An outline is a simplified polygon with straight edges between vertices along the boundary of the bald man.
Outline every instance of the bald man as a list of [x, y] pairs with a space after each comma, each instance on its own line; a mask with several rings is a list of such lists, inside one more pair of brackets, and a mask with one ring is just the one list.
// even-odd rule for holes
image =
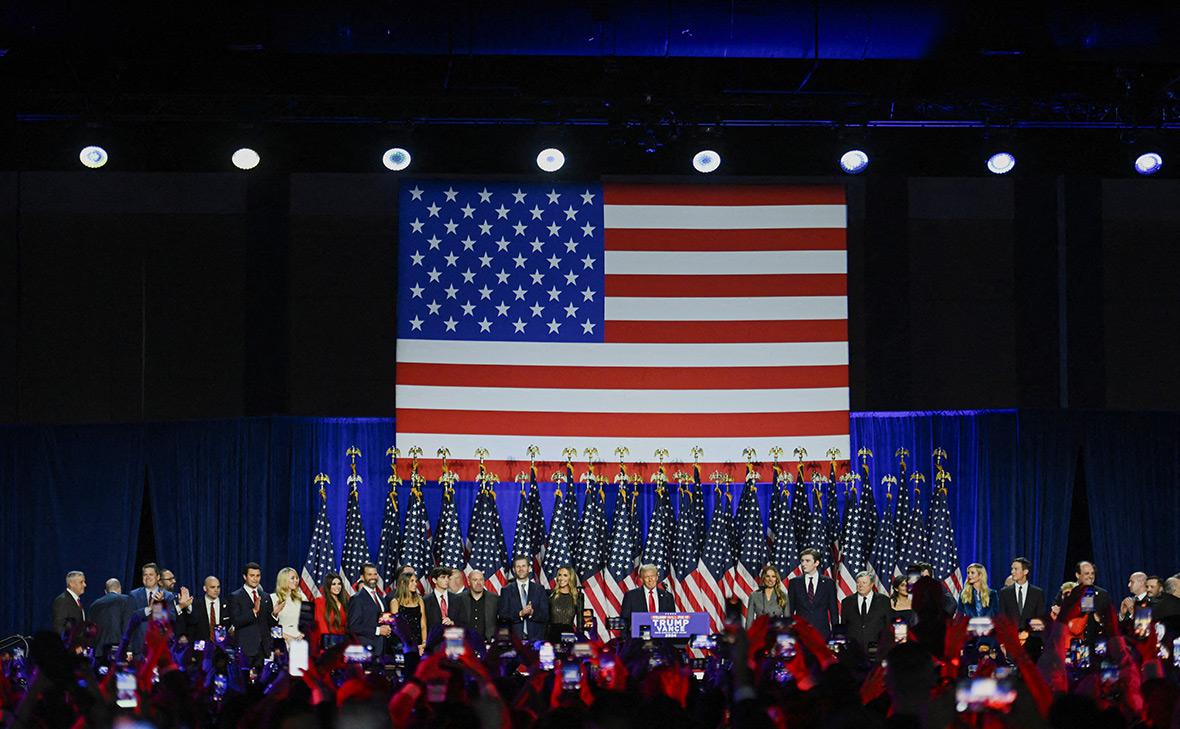
[[96, 656], [105, 656], [111, 647], [120, 643], [124, 629], [130, 618], [130, 598], [122, 593], [120, 580], [111, 578], [106, 581], [104, 595], [91, 604], [89, 610], [89, 618], [97, 625], [97, 633], [95, 642]]

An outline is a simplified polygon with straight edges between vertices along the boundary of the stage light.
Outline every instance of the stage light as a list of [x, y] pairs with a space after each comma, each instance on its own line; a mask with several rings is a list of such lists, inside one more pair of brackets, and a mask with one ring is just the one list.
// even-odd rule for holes
[[839, 163], [840, 168], [845, 172], [849, 174], [858, 174], [864, 171], [867, 167], [869, 163], [869, 158], [866, 152], [859, 149], [852, 149], [843, 153], [840, 158]]
[[542, 171], [549, 172], [555, 172], [559, 170], [564, 166], [565, 160], [565, 156], [561, 150], [554, 148], [546, 148], [539, 153], [536, 161], [538, 166]]
[[718, 169], [721, 163], [721, 156], [716, 152], [712, 150], [701, 150], [694, 155], [692, 163], [695, 170], [701, 173], [710, 173]]
[[260, 162], [260, 157], [258, 153], [252, 149], [248, 148], [240, 148], [232, 154], [231, 160], [235, 167], [244, 170], [250, 170], [255, 168]]
[[1000, 175], [1006, 174], [1012, 170], [1016, 163], [1016, 158], [1012, 153], [1006, 152], [997, 152], [989, 157], [986, 164], [988, 170], [994, 174]]
[[399, 171], [407, 169], [410, 165], [412, 160], [410, 153], [405, 149], [399, 147], [395, 147], [384, 151], [382, 158], [382, 163], [388, 170], [395, 171]]
[[82, 149], [79, 155], [80, 162], [86, 167], [93, 169], [102, 168], [108, 161], [108, 154], [102, 147], [94, 146], [87, 146]]
[[1150, 152], [1139, 155], [1136, 159], [1134, 165], [1135, 170], [1138, 174], [1146, 176], [1153, 175], [1159, 171], [1162, 166], [1162, 156], [1154, 152]]

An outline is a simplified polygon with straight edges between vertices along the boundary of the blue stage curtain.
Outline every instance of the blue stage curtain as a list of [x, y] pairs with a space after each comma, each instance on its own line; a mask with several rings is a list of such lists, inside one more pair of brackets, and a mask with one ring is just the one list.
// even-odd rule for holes
[[1139, 570], [1166, 578], [1180, 570], [1180, 528], [1176, 525], [1180, 511], [1180, 413], [1085, 413], [1072, 416], [1072, 429], [1082, 444], [1091, 531], [1094, 545], [1093, 559], [1098, 571], [1097, 581], [1117, 596], [1128, 594], [1125, 585], [1130, 573]]
[[17, 426], [0, 428], [0, 531], [4, 536], [4, 589], [0, 591], [0, 634], [21, 633], [51, 625], [51, 600], [65, 589], [64, 573], [76, 569], [85, 572], [88, 586], [83, 599], [85, 605], [102, 594], [107, 577], [126, 578], [132, 570], [139, 529], [144, 478], [142, 431], [138, 426], [106, 425], [98, 426]]

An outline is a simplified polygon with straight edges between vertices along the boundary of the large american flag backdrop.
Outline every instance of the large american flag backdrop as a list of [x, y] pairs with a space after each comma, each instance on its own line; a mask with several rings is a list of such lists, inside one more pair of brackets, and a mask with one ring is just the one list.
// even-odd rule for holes
[[671, 461], [691, 462], [691, 448], [700, 446], [711, 463], [741, 462], [743, 449], [804, 448], [817, 460], [832, 447], [849, 453], [846, 224], [845, 194], [840, 186], [612, 184], [538, 184], [453, 180], [410, 180], [400, 188], [396, 402], [397, 443], [402, 452], [419, 445], [428, 459], [445, 447], [457, 458], [471, 459], [477, 447], [488, 448], [496, 462], [526, 463], [530, 443], [555, 462], [564, 447], [595, 448], [607, 459], [622, 445], [634, 460], [650, 460], [656, 448], [668, 449]]

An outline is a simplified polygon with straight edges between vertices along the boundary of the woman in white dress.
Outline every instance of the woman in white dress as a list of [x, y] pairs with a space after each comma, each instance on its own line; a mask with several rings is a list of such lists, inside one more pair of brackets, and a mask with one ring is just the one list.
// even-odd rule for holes
[[277, 575], [275, 592], [271, 596], [273, 606], [273, 615], [277, 623], [282, 628], [284, 640], [288, 642], [304, 638], [303, 634], [299, 629], [299, 624], [303, 595], [298, 585], [299, 579], [296, 570], [290, 567], [284, 567]]

